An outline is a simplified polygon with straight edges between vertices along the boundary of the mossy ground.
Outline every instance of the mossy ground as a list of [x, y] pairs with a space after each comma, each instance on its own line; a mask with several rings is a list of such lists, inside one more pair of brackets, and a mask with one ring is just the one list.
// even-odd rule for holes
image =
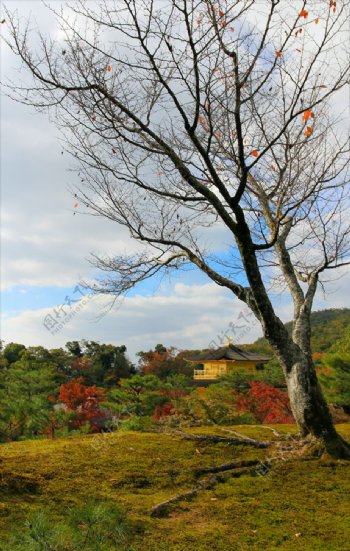
[[[152, 506], [196, 485], [195, 469], [241, 459], [263, 459], [269, 454], [269, 450], [223, 444], [200, 443], [165, 433], [117, 432], [105, 436], [87, 435], [51, 440], [29, 441], [0, 445], [0, 542], [6, 540], [10, 533], [20, 528], [31, 514], [45, 509], [57, 523], [64, 518], [69, 508], [80, 506], [91, 499], [121, 506], [127, 513], [135, 528], [130, 544], [132, 551], [184, 551], [287, 550], [350, 551], [350, 462], [314, 459], [291, 459], [276, 461], [270, 472], [261, 477], [255, 470], [238, 478], [229, 477], [211, 489], [202, 491], [189, 501], [183, 501], [173, 506], [169, 517], [158, 519], [149, 517]], [[254, 438], [267, 440], [276, 439], [273, 433], [263, 428], [244, 425], [231, 428]], [[350, 441], [350, 425], [338, 425], [338, 431]], [[295, 427], [286, 425], [277, 427], [284, 435], [293, 434]], [[203, 427], [192, 431], [214, 433], [213, 428]], [[216, 433], [229, 435], [218, 428]]]

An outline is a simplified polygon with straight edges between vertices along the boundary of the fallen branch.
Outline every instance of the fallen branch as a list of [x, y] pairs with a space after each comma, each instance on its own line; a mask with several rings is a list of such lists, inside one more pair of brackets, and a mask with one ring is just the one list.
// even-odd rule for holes
[[[224, 480], [227, 475], [239, 477], [252, 471], [251, 466], [256, 466], [260, 461], [242, 461], [229, 464], [229, 463], [214, 467], [208, 468], [207, 470], [203, 469], [196, 472], [215, 472], [211, 476], [202, 481], [194, 488], [186, 492], [177, 495], [154, 506], [151, 512], [151, 517], [165, 517], [168, 513], [169, 507], [173, 504], [193, 496], [200, 491], [211, 487], [220, 480]], [[230, 468], [229, 465], [234, 465], [235, 466]]]
[[240, 460], [242, 461], [231, 462], [225, 463], [217, 466], [200, 468], [195, 471], [197, 475], [201, 474], [212, 473], [218, 473], [227, 471], [240, 468], [251, 467], [260, 464], [262, 460]]
[[226, 443], [232, 445], [243, 445], [252, 446], [258, 448], [266, 448], [270, 446], [270, 442], [260, 441], [255, 440], [250, 438], [229, 438], [221, 436], [214, 435], [192, 434], [186, 433], [182, 431], [175, 431], [175, 434], [181, 435], [180, 436], [185, 439], [205, 442], [206, 441], [216, 443]]

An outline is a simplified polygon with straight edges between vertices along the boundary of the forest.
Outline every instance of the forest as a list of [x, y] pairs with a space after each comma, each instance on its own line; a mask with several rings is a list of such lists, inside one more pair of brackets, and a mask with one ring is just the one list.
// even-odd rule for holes
[[[34, 438], [51, 438], [73, 434], [96, 433], [117, 430], [142, 430], [158, 426], [181, 427], [208, 424], [222, 425], [268, 423], [293, 423], [293, 418], [280, 366], [275, 358], [271, 359], [262, 371], [248, 372], [237, 370], [223, 377], [207, 389], [194, 385], [192, 379], [194, 364], [186, 360], [196, 351], [183, 351], [157, 344], [153, 350], [137, 352], [138, 361], [135, 366], [128, 358], [126, 345], [119, 346], [83, 340], [67, 342], [64, 348], [48, 350], [42, 346], [28, 347], [18, 343], [7, 343], [1, 351], [0, 396], [2, 406], [0, 420], [0, 441], [5, 442]], [[313, 355], [320, 380], [335, 422], [348, 421], [350, 412], [350, 309], [332, 309], [313, 313], [312, 336]], [[254, 351], [272, 351], [261, 339], [252, 344], [241, 346]]]

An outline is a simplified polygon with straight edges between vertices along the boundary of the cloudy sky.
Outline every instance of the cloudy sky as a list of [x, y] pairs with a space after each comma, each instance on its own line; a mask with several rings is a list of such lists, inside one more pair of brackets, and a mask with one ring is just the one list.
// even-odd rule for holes
[[[56, 129], [45, 116], [8, 99], [3, 88], [1, 100], [1, 264], [1, 338], [8, 342], [13, 341], [31, 345], [42, 345], [52, 348], [62, 346], [69, 340], [90, 339], [117, 344], [125, 344], [131, 357], [138, 351], [148, 349], [159, 343], [185, 348], [203, 348], [214, 342], [219, 343], [224, 333], [230, 334], [236, 342], [251, 342], [261, 334], [257, 324], [248, 316], [243, 304], [193, 270], [135, 290], [133, 294], [113, 305], [101, 297], [89, 299], [79, 285], [80, 281], [89, 277], [93, 273], [88, 261], [90, 253], [131, 252], [135, 247], [125, 230], [106, 220], [73, 213], [73, 198], [68, 190], [75, 182], [75, 175], [69, 171], [71, 160], [62, 150]], [[314, 308], [350, 307], [349, 275], [328, 285], [329, 293], [325, 298], [320, 291]], [[40, 2], [11, 2], [7, 6], [18, 11], [24, 16], [31, 11], [40, 25], [53, 35], [57, 30]], [[6, 47], [1, 48], [1, 77], [21, 78], [17, 63]], [[290, 320], [292, 309], [285, 295], [275, 295], [274, 300], [283, 320]], [[63, 319], [62, 307], [71, 317], [63, 326], [59, 325]]]

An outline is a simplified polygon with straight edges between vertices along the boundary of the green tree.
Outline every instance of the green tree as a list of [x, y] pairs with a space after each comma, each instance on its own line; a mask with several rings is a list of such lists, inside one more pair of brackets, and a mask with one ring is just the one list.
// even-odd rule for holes
[[10, 342], [12, 343], [7, 344], [2, 352], [3, 356], [10, 364], [15, 362], [19, 360], [22, 352], [27, 348], [22, 344], [16, 343]]
[[48, 397], [55, 391], [56, 386], [55, 377], [55, 365], [49, 362], [50, 355], [48, 351], [42, 347], [30, 347], [23, 352], [20, 359], [0, 371], [0, 399], [1, 403], [0, 424], [0, 440], [9, 440], [32, 436], [42, 432], [47, 424], [53, 407]]
[[126, 378], [135, 372], [134, 366], [126, 356], [126, 345], [117, 346], [110, 344], [102, 344], [92, 341], [82, 341], [83, 360], [87, 360], [85, 365], [80, 374], [84, 379], [84, 383], [88, 385], [94, 385], [101, 386], [105, 388], [109, 388], [116, 384], [122, 378]]
[[159, 394], [159, 390], [163, 388], [164, 384], [155, 375], [144, 375], [136, 374], [120, 383], [119, 387], [111, 390], [109, 394], [107, 406], [111, 407], [111, 409], [119, 414], [121, 418], [125, 418], [133, 416], [151, 416], [155, 407], [163, 402], [165, 398]]
[[341, 337], [334, 343], [330, 350], [330, 352], [334, 352], [335, 353], [339, 352], [344, 353], [350, 353], [350, 320], [349, 322]]
[[81, 347], [79, 342], [77, 341], [68, 341], [65, 346], [69, 353], [71, 354], [75, 357], [81, 357], [82, 355]]
[[324, 389], [328, 401], [333, 404], [339, 406], [345, 406], [345, 410], [350, 413], [350, 352], [338, 352], [336, 353], [328, 353], [323, 357], [322, 362], [326, 369], [320, 375], [320, 379]]

